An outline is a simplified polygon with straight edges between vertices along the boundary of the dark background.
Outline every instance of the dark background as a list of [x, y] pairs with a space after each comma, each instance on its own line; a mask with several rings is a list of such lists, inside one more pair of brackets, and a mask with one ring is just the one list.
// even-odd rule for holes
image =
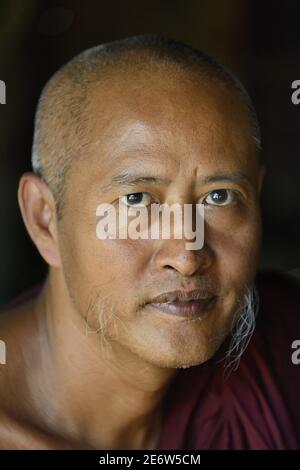
[[300, 1], [272, 2], [253, 0], [168, 0], [78, 1], [0, 0], [0, 79], [7, 83], [7, 104], [0, 107], [0, 303], [5, 302], [40, 279], [45, 274], [45, 265], [26, 233], [18, 208], [16, 195], [20, 174], [29, 169], [35, 107], [43, 85], [53, 72], [74, 55], [84, 49], [103, 42], [136, 34], [153, 32], [161, 33], [190, 44], [204, 50], [229, 67], [242, 81], [252, 96], [262, 128], [263, 154], [268, 166], [268, 173], [263, 193], [264, 238], [261, 268], [271, 268], [300, 275], [300, 226], [299, 222], [300, 204], [300, 174], [299, 141], [300, 105], [296, 106], [291, 103], [291, 82], [300, 78]]

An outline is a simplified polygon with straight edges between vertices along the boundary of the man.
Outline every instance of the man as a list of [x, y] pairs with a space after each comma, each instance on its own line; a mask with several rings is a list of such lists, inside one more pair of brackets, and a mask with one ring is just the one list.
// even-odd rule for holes
[[[285, 277], [256, 276], [260, 250], [261, 228], [259, 197], [265, 170], [259, 158], [260, 137], [256, 116], [246, 91], [230, 73], [204, 54], [190, 47], [159, 36], [145, 35], [103, 45], [83, 52], [58, 71], [47, 84], [41, 95], [36, 116], [33, 150], [33, 171], [22, 175], [18, 195], [22, 215], [29, 234], [50, 269], [45, 282], [18, 305], [10, 308], [1, 317], [1, 337], [7, 347], [7, 364], [0, 369], [1, 422], [0, 443], [2, 448], [51, 449], [129, 449], [189, 448], [193, 449], [296, 448], [300, 441], [300, 412], [296, 397], [299, 392], [299, 374], [291, 362], [290, 332], [297, 336], [296, 287]], [[119, 210], [122, 205], [149, 208], [151, 204], [203, 204], [205, 209], [204, 243], [201, 249], [187, 251], [184, 238], [155, 239], [109, 238], [100, 240], [96, 235], [96, 207], [107, 203]], [[253, 332], [258, 299], [262, 302], [256, 330], [248, 348], [242, 355]]]

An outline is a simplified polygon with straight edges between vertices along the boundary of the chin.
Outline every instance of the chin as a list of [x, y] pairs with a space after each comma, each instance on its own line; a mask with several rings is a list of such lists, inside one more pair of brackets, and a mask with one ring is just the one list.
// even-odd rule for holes
[[153, 355], [153, 351], [147, 358], [143, 353], [143, 359], [157, 366], [157, 367], [173, 369], [183, 369], [195, 366], [201, 365], [207, 361], [215, 354], [218, 349], [220, 345], [215, 345], [215, 347], [210, 347], [212, 346], [206, 348], [202, 346], [200, 350], [194, 351], [192, 355], [190, 351], [181, 352], [172, 350], [168, 351], [160, 351], [158, 350], [157, 354]]

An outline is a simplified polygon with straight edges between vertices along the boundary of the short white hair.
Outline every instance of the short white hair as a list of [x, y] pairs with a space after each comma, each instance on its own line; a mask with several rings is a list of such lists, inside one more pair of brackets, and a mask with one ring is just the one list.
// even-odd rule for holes
[[105, 73], [127, 71], [130, 66], [139, 67], [145, 70], [162, 67], [161, 65], [173, 66], [180, 72], [207, 79], [225, 83], [239, 95], [240, 99], [249, 115], [252, 127], [252, 136], [257, 150], [260, 151], [260, 130], [256, 114], [249, 95], [239, 80], [229, 70], [202, 51], [190, 46], [156, 34], [148, 34], [132, 37], [99, 45], [86, 50], [76, 56], [55, 73], [53, 77], [48, 81], [41, 94], [36, 111], [32, 152], [32, 169], [47, 181], [55, 197], [58, 213], [61, 213], [63, 195], [65, 188], [65, 178], [74, 156], [80, 153], [80, 146], [86, 145], [88, 137], [81, 122], [86, 114], [90, 86], [101, 80]]

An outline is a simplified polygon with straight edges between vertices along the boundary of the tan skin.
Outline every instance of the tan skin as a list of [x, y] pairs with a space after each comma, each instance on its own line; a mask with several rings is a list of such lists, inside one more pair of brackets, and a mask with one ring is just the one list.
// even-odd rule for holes
[[[129, 78], [120, 84], [116, 78], [94, 90], [91, 108], [92, 124], [88, 155], [75, 164], [68, 174], [64, 216], [57, 222], [54, 200], [48, 186], [34, 174], [26, 173], [21, 178], [18, 197], [23, 218], [29, 233], [42, 256], [49, 265], [49, 274], [44, 288], [39, 297], [1, 316], [1, 337], [7, 344], [7, 365], [0, 368], [0, 386], [1, 410], [0, 448], [43, 448], [154, 449], [160, 431], [161, 402], [179, 368], [201, 364], [212, 356], [228, 333], [239, 298], [254, 278], [260, 251], [260, 227], [259, 194], [265, 169], [257, 163], [247, 115], [235, 94], [224, 87], [211, 87], [157, 74], [152, 79], [141, 76], [133, 83]], [[95, 235], [97, 205], [103, 202], [113, 203], [121, 195], [144, 192], [163, 202], [197, 203], [216, 189], [228, 189], [234, 199], [222, 207], [206, 204], [205, 246], [199, 251], [185, 250], [185, 240], [99, 240]], [[210, 314], [200, 322], [174, 318], [150, 307], [141, 308], [145, 300], [165, 292], [180, 289], [188, 290], [204, 286], [207, 280], [218, 286], [218, 300]], [[124, 171], [167, 178], [171, 182], [142, 182], [129, 187], [109, 186], [111, 177]], [[99, 330], [98, 314], [100, 305], [104, 306], [104, 330]], [[103, 123], [99, 115], [110, 118]]]

